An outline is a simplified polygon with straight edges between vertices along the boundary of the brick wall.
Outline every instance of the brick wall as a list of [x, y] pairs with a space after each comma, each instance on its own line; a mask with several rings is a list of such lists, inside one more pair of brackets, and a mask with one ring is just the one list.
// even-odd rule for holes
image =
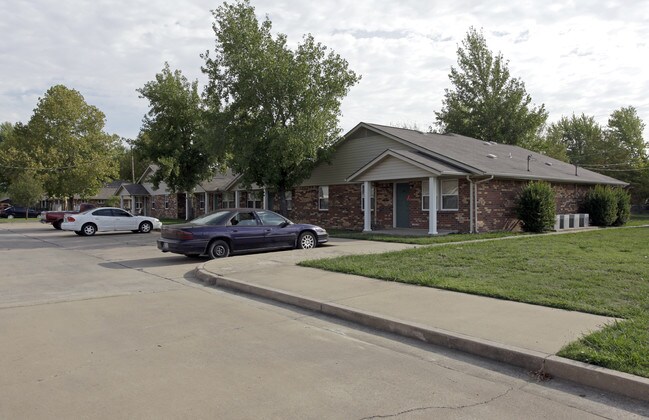
[[[362, 230], [364, 225], [361, 207], [361, 185], [357, 184], [329, 185], [329, 209], [325, 211], [318, 210], [318, 186], [298, 187], [293, 191], [293, 209], [286, 215], [295, 223], [312, 223], [328, 228]], [[518, 194], [528, 181], [495, 179], [478, 184], [478, 228], [480, 232], [509, 230], [516, 229], [519, 224], [515, 214], [515, 207]], [[437, 211], [438, 229], [461, 232], [470, 232], [470, 183], [465, 179], [458, 179], [459, 210]], [[372, 215], [372, 229], [384, 229], [393, 227], [393, 208], [394, 186], [392, 182], [378, 182], [373, 184], [375, 189], [375, 210]], [[578, 212], [585, 193], [593, 187], [575, 184], [553, 184], [557, 202], [557, 214]], [[428, 229], [428, 212], [421, 209], [422, 180], [411, 180], [409, 195], [410, 228]], [[151, 214], [155, 217], [176, 217], [177, 207], [177, 196], [172, 193], [169, 197], [169, 209], [164, 211], [164, 196], [155, 196], [151, 199], [156, 201], [156, 208]], [[240, 192], [239, 207], [247, 207], [247, 192]], [[208, 194], [209, 208], [213, 212], [212, 206], [214, 194]], [[279, 203], [276, 195], [273, 202], [273, 209], [279, 210]], [[216, 193], [219, 205], [223, 202], [221, 193]], [[196, 209], [196, 215], [203, 214]]]
[[[518, 229], [518, 221], [515, 210], [518, 195], [524, 186], [528, 184], [528, 181], [495, 179], [478, 185], [478, 231], [498, 231]], [[577, 213], [586, 194], [593, 186], [588, 185], [552, 183], [555, 196], [557, 214], [572, 213]]]
[[312, 223], [327, 228], [362, 230], [363, 226], [363, 215], [360, 205], [360, 184], [347, 184], [343, 185], [329, 185], [329, 210], [323, 211], [318, 209], [318, 186], [302, 187], [297, 187], [294, 192], [293, 198], [293, 202], [294, 209], [291, 216], [293, 221], [297, 223]]
[[148, 209], [149, 213], [152, 217], [161, 218], [170, 218], [174, 219], [177, 218], [177, 194], [168, 194], [168, 207], [169, 208], [165, 209], [165, 202], [164, 195], [157, 195], [151, 196], [149, 202], [151, 203], [155, 203], [155, 209], [153, 205]]
[[515, 229], [518, 223], [515, 211], [516, 199], [522, 187], [527, 184], [527, 181], [493, 179], [488, 181], [477, 184], [477, 227], [479, 232], [492, 231], [502, 231]]

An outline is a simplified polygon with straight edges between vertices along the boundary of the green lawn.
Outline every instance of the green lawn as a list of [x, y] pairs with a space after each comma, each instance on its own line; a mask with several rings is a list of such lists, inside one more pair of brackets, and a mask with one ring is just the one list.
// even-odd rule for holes
[[647, 214], [633, 214], [630, 219], [627, 223], [626, 226], [634, 226], [649, 225], [649, 213], [645, 213]]
[[33, 222], [37, 222], [41, 221], [37, 218], [27, 218], [29, 219], [21, 218], [15, 218], [11, 219], [7, 218], [0, 218], [0, 223], [16, 223]]
[[505, 232], [501, 232], [474, 234], [453, 234], [438, 236], [400, 236], [384, 234], [368, 233], [364, 233], [355, 231], [351, 231], [331, 229], [327, 229], [330, 236], [338, 238], [368, 240], [388, 242], [392, 242], [412, 244], [427, 245], [440, 243], [459, 242], [471, 240], [490, 239], [506, 237], [510, 236], [521, 235], [521, 233]]
[[587, 336], [563, 349], [559, 355], [643, 376], [649, 376], [649, 228], [625, 228], [596, 230], [562, 235], [533, 235], [506, 240], [427, 247], [378, 255], [354, 256], [304, 262], [302, 265], [387, 280], [409, 283], [554, 307], [625, 318], [625, 320], [598, 333]]

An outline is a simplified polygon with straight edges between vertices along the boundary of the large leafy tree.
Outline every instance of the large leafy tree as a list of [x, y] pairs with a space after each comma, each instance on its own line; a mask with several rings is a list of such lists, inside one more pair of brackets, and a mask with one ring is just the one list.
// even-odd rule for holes
[[607, 164], [599, 170], [604, 173], [623, 180], [630, 183], [630, 191], [635, 202], [642, 202], [649, 197], [649, 158], [647, 154], [648, 143], [644, 141], [643, 134], [645, 124], [639, 117], [635, 108], [630, 106], [613, 111], [604, 130], [604, 141], [605, 149], [602, 154], [607, 155]]
[[150, 110], [144, 118], [140, 135], [135, 142], [136, 148], [143, 160], [150, 160], [158, 165], [159, 169], [153, 176], [152, 182], [157, 186], [161, 181], [165, 182], [172, 191], [191, 193], [196, 185], [208, 176], [213, 166], [213, 160], [206, 142], [203, 128], [204, 112], [201, 98], [198, 92], [198, 81], [189, 82], [179, 69], [172, 71], [166, 62], [164, 68], [155, 76], [155, 80], [148, 82], [137, 91], [150, 102]]
[[26, 212], [25, 216], [27, 216], [27, 208], [33, 206], [41, 200], [44, 192], [41, 179], [38, 175], [28, 171], [26, 171], [15, 178], [9, 187], [7, 192], [12, 201], [13, 204], [26, 207]]
[[573, 114], [570, 118], [564, 116], [557, 122], [550, 124], [546, 134], [546, 141], [556, 144], [562, 144], [566, 149], [566, 153], [569, 161], [574, 164], [581, 165], [595, 165], [600, 164], [606, 161], [607, 157], [601, 153], [603, 146], [603, 128], [595, 121], [594, 117], [583, 114], [577, 116]]
[[210, 124], [214, 133], [213, 139], [215, 148], [227, 156], [229, 166], [237, 173], [242, 174], [242, 183], [263, 185], [277, 191], [281, 205], [281, 212], [286, 213], [285, 193], [305, 179], [320, 156], [340, 135], [339, 121], [341, 100], [361, 78], [348, 68], [348, 62], [307, 35], [295, 49], [289, 49], [285, 34], [271, 35], [272, 23], [268, 18], [259, 22], [248, 0], [243, 0], [232, 4], [225, 3], [213, 12], [215, 20], [213, 26], [216, 38], [215, 54], [204, 53], [205, 64], [202, 71], [210, 78], [205, 97], [210, 109]]
[[[7, 122], [3, 122], [0, 126], [0, 156], [8, 152], [3, 148], [3, 143], [13, 135], [14, 131], [14, 124]], [[8, 172], [11, 168], [0, 166], [0, 195], [4, 191], [5, 191], [8, 185], [9, 178], [8, 177]], [[3, 159], [0, 157], [0, 165], [4, 162], [6, 163], [6, 159]]]
[[594, 117], [583, 114], [579, 116], [563, 117], [557, 122], [550, 125], [544, 138], [546, 144], [561, 145], [565, 148], [568, 160], [572, 163], [616, 178], [631, 184], [630, 189], [635, 202], [641, 202], [649, 198], [649, 161], [646, 148], [647, 144], [643, 138], [644, 124], [633, 107], [623, 107], [612, 112], [606, 127], [602, 127], [596, 122]]
[[649, 143], [645, 142], [643, 138], [643, 132], [645, 125], [639, 117], [635, 108], [630, 106], [613, 111], [608, 121], [604, 140], [608, 147], [614, 155], [608, 157], [618, 162], [623, 163], [627, 163], [632, 167], [645, 164], [647, 160], [647, 150]]
[[149, 160], [143, 158], [142, 153], [136, 146], [133, 139], [120, 138], [120, 145], [118, 148], [119, 174], [119, 180], [131, 180], [135, 182], [150, 164]]
[[99, 109], [86, 103], [82, 95], [77, 91], [61, 85], [57, 85], [50, 88], [38, 102], [33, 115], [27, 124], [17, 123], [11, 136], [2, 143], [2, 153], [0, 153], [0, 164], [8, 170], [10, 180], [15, 179], [26, 172], [31, 171], [39, 176], [42, 181], [45, 192], [51, 197], [66, 198], [77, 194], [83, 197], [94, 195], [104, 182], [114, 178], [117, 173], [117, 166], [114, 158], [116, 145], [114, 138], [104, 132], [105, 116]]
[[12, 135], [14, 130], [14, 126], [12, 123], [8, 122], [4, 122], [0, 124], [0, 144], [1, 144]]
[[471, 27], [461, 45], [457, 48], [458, 67], [451, 67], [449, 78], [454, 88], [445, 90], [442, 110], [435, 113], [439, 132], [452, 132], [484, 140], [508, 144], [526, 146], [535, 141], [547, 118], [547, 113], [543, 104], [539, 107], [531, 106], [531, 96], [526, 92], [524, 82], [511, 76], [508, 67], [508, 63], [499, 52], [496, 56], [488, 49], [483, 33]]

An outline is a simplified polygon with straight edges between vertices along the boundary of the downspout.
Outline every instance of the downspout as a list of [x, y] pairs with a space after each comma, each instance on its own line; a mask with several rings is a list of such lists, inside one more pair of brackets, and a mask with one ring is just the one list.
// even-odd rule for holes
[[470, 177], [470, 175], [467, 175], [466, 178], [469, 183], [470, 201], [470, 213], [469, 217], [470, 223], [470, 229], [469, 233], [474, 233], [474, 214], [473, 216], [474, 208], [474, 202], [473, 189], [474, 189], [473, 185], [473, 181]]
[[475, 209], [474, 207], [475, 227], [475, 233], [478, 233], [478, 219], [477, 206], [477, 202], [478, 184], [492, 180], [494, 177], [494, 175], [489, 176], [491, 177], [485, 179], [476, 181], [473, 183], [474, 187], [474, 195], [475, 199], [474, 201]]

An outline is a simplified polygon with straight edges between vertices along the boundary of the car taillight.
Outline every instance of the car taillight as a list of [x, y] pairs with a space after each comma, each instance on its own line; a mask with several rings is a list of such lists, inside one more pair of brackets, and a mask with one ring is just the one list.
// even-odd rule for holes
[[67, 219], [68, 222], [75, 222], [75, 218], [71, 216], [68, 216]]
[[190, 232], [181, 230], [177, 232], [177, 238], [183, 240], [189, 240], [193, 239], [193, 234]]

